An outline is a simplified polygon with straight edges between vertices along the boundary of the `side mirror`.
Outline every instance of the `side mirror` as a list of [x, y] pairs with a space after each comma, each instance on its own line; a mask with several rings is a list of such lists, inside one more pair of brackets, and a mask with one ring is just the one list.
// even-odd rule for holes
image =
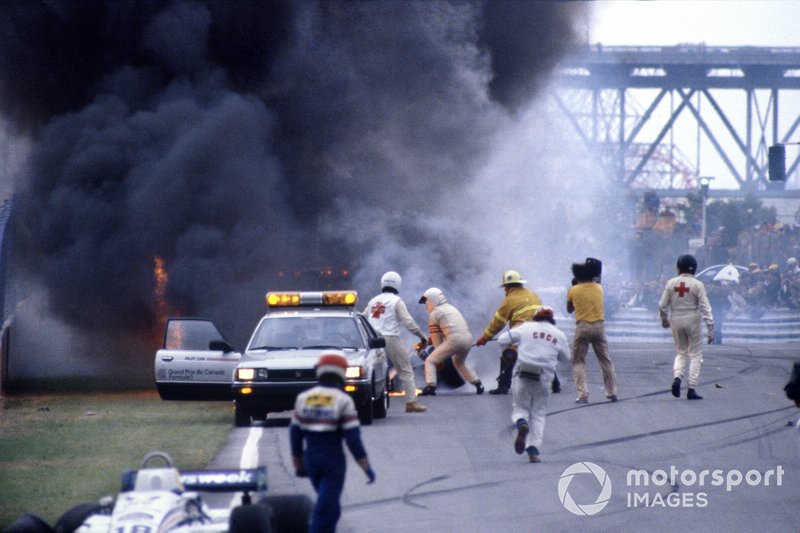
[[209, 343], [209, 350], [214, 351], [221, 351], [224, 353], [228, 353], [234, 351], [232, 347], [231, 347], [229, 343], [223, 340], [214, 340]]
[[368, 346], [370, 349], [385, 348], [386, 346], [386, 341], [384, 337], [373, 337], [368, 340]]

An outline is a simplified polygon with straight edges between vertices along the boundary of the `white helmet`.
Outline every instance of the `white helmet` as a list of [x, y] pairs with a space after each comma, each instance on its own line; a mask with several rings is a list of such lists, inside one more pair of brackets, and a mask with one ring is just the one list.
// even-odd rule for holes
[[425, 291], [422, 297], [420, 298], [419, 303], [425, 303], [427, 307], [431, 308], [447, 302], [447, 300], [442, 291], [438, 288], [432, 287]]
[[398, 273], [393, 271], [389, 271], [384, 274], [381, 278], [381, 290], [388, 287], [400, 292], [401, 285], [402, 281], [401, 277]]
[[506, 270], [503, 275], [503, 279], [501, 287], [511, 284], [523, 284], [528, 282], [522, 279], [518, 271], [512, 270]]

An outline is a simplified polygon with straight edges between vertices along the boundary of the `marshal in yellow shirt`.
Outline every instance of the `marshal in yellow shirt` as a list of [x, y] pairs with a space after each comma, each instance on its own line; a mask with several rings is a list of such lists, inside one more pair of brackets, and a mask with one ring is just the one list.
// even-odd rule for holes
[[574, 308], [576, 321], [594, 322], [604, 320], [603, 291], [601, 285], [595, 282], [583, 282], [575, 285], [570, 288], [567, 294], [567, 300], [568, 310]]

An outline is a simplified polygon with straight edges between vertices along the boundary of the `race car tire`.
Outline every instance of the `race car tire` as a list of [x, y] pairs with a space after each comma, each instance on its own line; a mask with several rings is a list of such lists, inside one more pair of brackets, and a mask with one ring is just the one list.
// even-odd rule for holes
[[361, 404], [357, 406], [357, 411], [359, 419], [360, 424], [366, 426], [372, 424], [374, 418], [373, 407], [373, 403], [372, 394], [365, 397]]
[[229, 519], [229, 533], [275, 533], [273, 514], [271, 507], [263, 505], [255, 505], [249, 504], [235, 507], [231, 512]]
[[250, 413], [246, 410], [242, 408], [237, 404], [235, 407], [235, 427], [249, 427], [251, 423], [251, 417]]
[[275, 529], [275, 533], [306, 533], [309, 531], [311, 514], [313, 505], [309, 497], [305, 495], [293, 495], [270, 495], [261, 500], [261, 504], [266, 504], [270, 506], [272, 510], [273, 522]]
[[100, 504], [92, 503], [82, 503], [74, 506], [61, 515], [56, 523], [54, 531], [57, 533], [71, 533], [78, 529], [86, 520], [88, 517], [101, 511], [102, 507]]
[[18, 518], [3, 530], [3, 533], [53, 533], [54, 529], [42, 519], [35, 515], [30, 513], [24, 513]]
[[438, 380], [448, 386], [454, 389], [463, 386], [466, 382], [455, 367], [451, 357], [445, 360], [437, 373]]
[[[386, 418], [389, 405], [389, 396], [388, 392], [386, 388], [386, 381], [384, 387], [380, 394], [373, 402], [373, 410], [374, 418], [378, 419], [382, 419]], [[373, 391], [375, 389], [374, 377], [373, 379]], [[388, 381], [388, 375], [387, 378]]]

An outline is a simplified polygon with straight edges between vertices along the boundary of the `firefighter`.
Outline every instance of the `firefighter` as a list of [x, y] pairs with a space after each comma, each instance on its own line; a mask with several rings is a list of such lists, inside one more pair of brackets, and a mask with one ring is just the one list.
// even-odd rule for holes
[[346, 470], [346, 459], [342, 444], [343, 439], [357, 463], [367, 475], [368, 483], [374, 483], [376, 476], [371, 467], [360, 436], [360, 426], [353, 399], [342, 390], [348, 361], [341, 351], [332, 351], [321, 355], [316, 366], [318, 384], [298, 395], [290, 427], [290, 443], [295, 472], [298, 477], [308, 477], [317, 493], [317, 500], [313, 511], [310, 532], [334, 532], [341, 513], [340, 498], [344, 485]]
[[497, 340], [503, 346], [518, 346], [519, 355], [514, 369], [512, 420], [518, 430], [514, 445], [515, 452], [520, 455], [527, 452], [530, 463], [538, 463], [542, 443], [551, 385], [558, 363], [567, 364], [570, 360], [570, 350], [566, 336], [556, 327], [552, 308], [543, 305], [535, 313], [531, 321], [526, 322], [501, 334]]
[[[603, 290], [590, 262], [584, 263], [573, 263], [571, 267], [574, 283], [567, 293], [567, 312], [575, 312], [576, 327], [574, 335], [572, 351], [573, 357], [573, 376], [578, 396], [575, 402], [581, 404], [588, 403], [588, 392], [586, 380], [585, 358], [591, 345], [600, 366], [604, 384], [606, 398], [613, 402], [617, 402], [617, 390], [614, 366], [608, 354], [608, 345], [605, 329], [604, 317]], [[600, 264], [596, 259], [594, 264]]]
[[[507, 325], [512, 328], [532, 318], [535, 312], [541, 305], [541, 299], [532, 291], [522, 286], [528, 282], [522, 279], [518, 271], [508, 270], [503, 275], [502, 287], [506, 295], [489, 324], [481, 336], [476, 340], [476, 345], [483, 346]], [[500, 359], [500, 373], [497, 379], [498, 387], [489, 391], [490, 394], [507, 394], [510, 389], [513, 369], [517, 354], [515, 346], [509, 345], [502, 351]], [[553, 392], [560, 392], [560, 383], [556, 374], [551, 385]]]
[[689, 363], [687, 400], [701, 400], [703, 398], [695, 390], [698, 383], [700, 370], [702, 363], [702, 345], [700, 319], [707, 325], [707, 341], [710, 345], [714, 340], [714, 320], [704, 284], [694, 277], [697, 266], [697, 260], [690, 254], [679, 255], [676, 264], [678, 275], [668, 281], [659, 302], [659, 310], [662, 327], [671, 328], [676, 348], [676, 355], [673, 367], [673, 381], [671, 391], [674, 397], [680, 397], [680, 389], [686, 363], [688, 358]]
[[423, 348], [427, 344], [427, 338], [409, 313], [404, 302], [399, 296], [402, 280], [398, 272], [390, 271], [384, 274], [381, 279], [381, 293], [373, 298], [362, 313], [377, 332], [386, 339], [386, 352], [388, 357], [395, 369], [404, 389], [406, 402], [405, 411], [409, 413], [425, 412], [426, 407], [417, 403], [416, 386], [408, 348], [400, 337], [401, 325], [420, 339]]
[[426, 386], [420, 394], [424, 396], [436, 394], [437, 382], [437, 365], [444, 362], [447, 358], [452, 357], [453, 365], [462, 377], [476, 388], [476, 393], [480, 395], [485, 391], [481, 381], [471, 368], [465, 362], [472, 345], [473, 338], [466, 321], [460, 312], [452, 305], [448, 303], [446, 298], [439, 288], [429, 288], [418, 301], [425, 305], [429, 315], [429, 328], [431, 340], [434, 349], [425, 360], [425, 374]]

